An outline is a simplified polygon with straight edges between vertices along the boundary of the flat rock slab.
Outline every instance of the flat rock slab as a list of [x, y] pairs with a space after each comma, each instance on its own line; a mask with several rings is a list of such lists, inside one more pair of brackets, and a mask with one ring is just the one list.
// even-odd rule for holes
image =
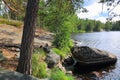
[[47, 79], [39, 79], [32, 76], [27, 75], [23, 74], [13, 71], [6, 70], [4, 69], [0, 69], [0, 80], [49, 80]]

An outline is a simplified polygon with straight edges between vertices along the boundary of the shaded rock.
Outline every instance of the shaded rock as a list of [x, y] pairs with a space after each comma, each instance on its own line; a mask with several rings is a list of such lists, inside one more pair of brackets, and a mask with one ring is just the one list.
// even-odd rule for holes
[[75, 67], [80, 68], [85, 68], [81, 70], [83, 70], [87, 68], [89, 69], [102, 68], [104, 66], [108, 66], [113, 64], [116, 63], [117, 59], [116, 56], [106, 51], [100, 50], [95, 48], [91, 48], [86, 46], [83, 46], [79, 47], [74, 47], [71, 49], [72, 55], [75, 61], [76, 62]]
[[46, 55], [46, 59], [45, 60], [48, 66], [48, 68], [52, 68], [55, 67], [59, 62], [60, 64], [60, 56], [55, 53], [52, 51], [50, 51], [49, 54]]
[[6, 58], [3, 54], [1, 50], [0, 51], [0, 61], [6, 60]]
[[62, 64], [66, 70], [67, 75], [68, 74], [72, 74], [73, 68], [74, 70], [74, 65], [73, 65], [75, 62], [73, 58], [71, 57], [73, 56], [70, 56], [66, 57], [62, 63]]
[[36, 78], [35, 77], [23, 74], [13, 71], [6, 70], [4, 69], [0, 69], [0, 80], [51, 80], [47, 78], [46, 79], [42, 79]]
[[72, 57], [71, 56], [69, 57], [65, 59], [64, 58], [63, 65], [66, 66], [70, 66], [74, 64], [74, 61]]
[[50, 53], [50, 48], [47, 43], [43, 48], [44, 52], [49, 53]]

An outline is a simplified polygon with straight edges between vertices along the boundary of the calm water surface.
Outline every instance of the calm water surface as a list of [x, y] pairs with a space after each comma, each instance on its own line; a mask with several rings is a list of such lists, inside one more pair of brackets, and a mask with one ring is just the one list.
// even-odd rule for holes
[[77, 79], [80, 80], [84, 80], [82, 79], [87, 80], [120, 80], [120, 32], [114, 31], [116, 32], [102, 32], [86, 33], [74, 34], [73, 33], [72, 38], [76, 40], [81, 41], [81, 44], [80, 45], [93, 47], [103, 50], [109, 51], [110, 52], [117, 56], [118, 60], [115, 66], [113, 66], [110, 68], [103, 69], [98, 71], [95, 71], [91, 73], [86, 74], [82, 74], [82, 78]]

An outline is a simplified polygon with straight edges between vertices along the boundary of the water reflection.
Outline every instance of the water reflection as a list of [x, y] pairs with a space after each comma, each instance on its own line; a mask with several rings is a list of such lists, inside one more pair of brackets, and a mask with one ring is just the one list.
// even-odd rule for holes
[[116, 64], [117, 65], [111, 66], [106, 68], [91, 72], [91, 73], [79, 75], [79, 78], [77, 74], [77, 80], [120, 80], [120, 74], [119, 76], [120, 72], [120, 34], [119, 36], [120, 32], [97, 32], [95, 33], [87, 33], [77, 34], [73, 34], [72, 38], [78, 41], [80, 41], [83, 43], [79, 45], [84, 46], [88, 46], [97, 48], [103, 50], [105, 50], [114, 54], [117, 56], [118, 60]]

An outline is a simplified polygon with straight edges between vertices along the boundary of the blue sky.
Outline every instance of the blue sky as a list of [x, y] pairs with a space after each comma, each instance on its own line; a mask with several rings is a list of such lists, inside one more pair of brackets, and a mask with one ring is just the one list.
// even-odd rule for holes
[[85, 1], [84, 6], [89, 6], [96, 0], [83, 0]]
[[[89, 11], [86, 13], [77, 13], [78, 17], [81, 18], [86, 19], [86, 18], [90, 19], [99, 20], [102, 22], [106, 22], [106, 18], [108, 17], [107, 7], [108, 8], [105, 4], [103, 10], [102, 9], [102, 4], [98, 3], [99, 0], [84, 0], [85, 3], [82, 5]], [[113, 11], [119, 14], [120, 14], [120, 5], [118, 5]], [[119, 18], [120, 18], [120, 17], [116, 17], [112, 19], [114, 20], [112, 21], [115, 21], [120, 20]], [[118, 0], [116, 0], [116, 1], [117, 1]]]

